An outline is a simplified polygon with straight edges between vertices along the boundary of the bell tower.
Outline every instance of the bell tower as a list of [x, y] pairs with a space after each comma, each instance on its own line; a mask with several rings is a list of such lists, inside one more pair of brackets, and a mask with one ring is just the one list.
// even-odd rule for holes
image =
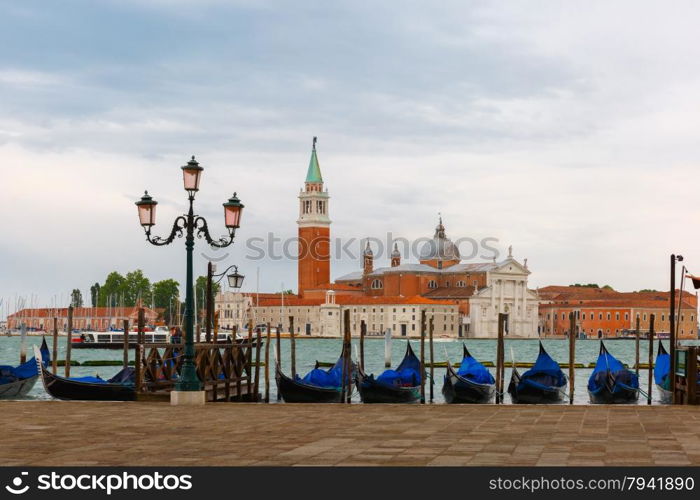
[[316, 147], [317, 138], [314, 136], [310, 161], [305, 182], [305, 188], [300, 191], [299, 198], [298, 238], [299, 242], [298, 261], [298, 295], [303, 296], [305, 290], [312, 289], [330, 282], [330, 226], [331, 222], [328, 216], [329, 208], [329, 194], [323, 187], [323, 181], [317, 156]]

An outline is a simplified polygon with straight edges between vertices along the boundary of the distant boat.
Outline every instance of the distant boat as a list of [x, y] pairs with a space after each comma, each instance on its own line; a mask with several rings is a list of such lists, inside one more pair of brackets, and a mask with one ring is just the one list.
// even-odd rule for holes
[[[327, 370], [320, 369], [317, 361], [315, 368], [302, 378], [295, 373], [291, 378], [283, 373], [278, 362], [276, 364], [276, 381], [279, 393], [285, 402], [294, 403], [341, 403], [343, 363], [345, 359], [343, 352], [335, 364]], [[347, 375], [347, 390], [351, 391], [351, 376]], [[351, 371], [355, 364], [351, 364]]]
[[[124, 334], [123, 330], [113, 330], [102, 332], [89, 331], [81, 332], [74, 332], [71, 339], [72, 347], [80, 349], [118, 349], [123, 348], [124, 342]], [[168, 326], [160, 326], [155, 329], [147, 328], [144, 331], [144, 343], [171, 343], [171, 335]], [[128, 334], [129, 347], [135, 347], [137, 342], [138, 332], [138, 328], [132, 328]]]
[[375, 379], [373, 374], [368, 375], [359, 367], [356, 378], [356, 384], [363, 403], [413, 403], [420, 400], [421, 378], [421, 363], [414, 353], [408, 341], [406, 351], [403, 359], [396, 370], [386, 370]]
[[612, 404], [637, 402], [639, 395], [639, 383], [638, 376], [632, 371], [625, 368], [623, 364], [608, 352], [601, 340], [599, 356], [594, 369], [589, 378], [588, 385], [588, 390], [591, 403], [598, 404]]
[[457, 372], [448, 361], [447, 366], [447, 370], [442, 390], [446, 403], [487, 403], [494, 397], [495, 391], [495, 379], [486, 367], [471, 356], [466, 346], [463, 345], [463, 359]]
[[[11, 366], [4, 366], [0, 365], [0, 398], [21, 398], [26, 396], [34, 386], [39, 376], [37, 360], [33, 358], [15, 367]], [[45, 339], [43, 338], [40, 351], [45, 364], [50, 363], [50, 353]]]
[[665, 349], [662, 342], [659, 341], [656, 359], [654, 366], [654, 375], [655, 383], [659, 391], [659, 398], [662, 403], [670, 404], [672, 401], [672, 393], [670, 389], [670, 367], [671, 361], [669, 353]]
[[54, 398], [64, 400], [121, 401], [135, 401], [136, 395], [134, 380], [134, 370], [131, 366], [123, 369], [113, 377], [107, 380], [97, 377], [76, 377], [66, 378], [53, 374], [44, 367], [41, 353], [35, 348], [36, 365], [39, 369], [46, 392]]
[[508, 389], [513, 403], [542, 404], [559, 402], [563, 399], [568, 379], [561, 369], [558, 363], [551, 358], [545, 350], [541, 341], [539, 347], [539, 354], [532, 368], [521, 375], [515, 367], [513, 367], [510, 383]]

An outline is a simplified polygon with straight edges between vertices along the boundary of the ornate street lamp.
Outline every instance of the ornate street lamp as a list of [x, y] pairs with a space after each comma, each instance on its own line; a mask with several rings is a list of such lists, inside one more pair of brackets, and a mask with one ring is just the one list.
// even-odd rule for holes
[[[206, 342], [212, 341], [212, 326], [214, 322], [214, 307], [213, 284], [218, 283], [226, 276], [230, 287], [236, 289], [240, 289], [243, 283], [244, 276], [238, 273], [238, 269], [236, 265], [231, 265], [223, 272], [218, 274], [214, 274], [216, 270], [214, 265], [211, 261], [208, 263], [207, 278], [207, 290], [206, 288], [207, 302]], [[213, 336], [213, 342], [217, 343], [218, 339]], [[234, 269], [233, 273], [226, 275], [232, 269]], [[239, 201], [238, 205], [242, 206]]]
[[185, 234], [186, 260], [186, 292], [184, 317], [185, 339], [184, 359], [180, 377], [175, 387], [177, 391], [200, 391], [202, 387], [201, 383], [197, 376], [194, 361], [195, 352], [194, 345], [194, 320], [193, 263], [194, 236], [196, 232], [198, 238], [204, 238], [210, 246], [218, 248], [226, 248], [234, 242], [235, 230], [239, 227], [243, 206], [235, 195], [224, 204], [227, 231], [229, 236], [214, 240], [210, 234], [206, 220], [202, 217], [194, 215], [193, 204], [198, 189], [203, 169], [192, 155], [191, 160], [182, 168], [184, 188], [188, 193], [189, 207], [188, 213], [177, 217], [174, 222], [170, 235], [166, 238], [151, 235], [151, 228], [156, 224], [155, 213], [156, 201], [146, 192], [142, 198], [136, 203], [138, 210], [139, 220], [144, 229], [147, 241], [156, 246], [163, 246], [172, 243], [176, 237], [181, 237]]

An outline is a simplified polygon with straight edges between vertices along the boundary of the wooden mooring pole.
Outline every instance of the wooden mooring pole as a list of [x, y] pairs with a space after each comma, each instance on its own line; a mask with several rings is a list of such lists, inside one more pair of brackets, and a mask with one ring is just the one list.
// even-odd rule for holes
[[650, 317], [648, 340], [648, 381], [647, 402], [648, 406], [652, 404], [653, 370], [653, 354], [654, 350], [655, 322], [655, 314], [651, 314]]
[[294, 316], [289, 316], [290, 332], [290, 345], [291, 367], [291, 375], [293, 379], [297, 373], [296, 370], [296, 346], [295, 341], [294, 320]]
[[507, 315], [503, 313], [499, 313], [498, 318], [498, 331], [497, 344], [496, 367], [496, 404], [503, 404], [503, 371], [504, 349], [504, 335], [505, 319]]
[[576, 332], [576, 313], [572, 311], [569, 317], [570, 321], [569, 334], [569, 396], [570, 404], [573, 404], [574, 400], [575, 376], [575, 354]]
[[388, 328], [384, 333], [384, 347], [385, 367], [388, 368], [391, 366], [392, 348], [392, 331]]
[[20, 364], [25, 363], [27, 358], [26, 352], [27, 328], [26, 324], [23, 321], [20, 326]]
[[[281, 338], [282, 322], [278, 326], [276, 334], [276, 361], [280, 371], [282, 366], [281, 345]], [[280, 401], [282, 397], [278, 389], [277, 394], [277, 400]]]
[[434, 399], [434, 348], [433, 344], [434, 330], [434, 315], [430, 317], [429, 328], [429, 345], [430, 367], [430, 402], [432, 403]]
[[343, 345], [343, 367], [342, 374], [343, 378], [341, 388], [341, 402], [346, 403], [351, 403], [352, 387], [351, 338], [350, 309], [345, 309], [343, 319], [344, 326]]
[[268, 322], [267, 327], [267, 335], [265, 347], [265, 394], [264, 399], [265, 403], [269, 403], [269, 396], [270, 382], [269, 378], [270, 373], [269, 368], [269, 354], [271, 339], [271, 323]]
[[67, 341], [65, 358], [65, 362], [64, 373], [66, 378], [70, 377], [70, 365], [71, 361], [72, 341], [73, 312], [73, 307], [72, 305], [68, 307], [67, 330]]
[[[256, 352], [255, 369], [255, 373], [254, 394], [251, 400], [257, 402], [259, 401], [259, 386], [260, 364], [260, 355], [262, 336], [262, 331], [258, 328], [256, 340]], [[268, 325], [268, 333], [269, 331], [269, 323]]]
[[[247, 382], [246, 397], [249, 398], [251, 397], [252, 389], [252, 360], [253, 338], [253, 321], [251, 317], [248, 324], [248, 347], [246, 359], [247, 369], [246, 371], [247, 375]], [[242, 399], [240, 393], [239, 393], [237, 398]]]
[[366, 324], [364, 320], [361, 320], [360, 327], [360, 358], [359, 362], [361, 370], [364, 370], [364, 343], [366, 332]]
[[638, 378], [639, 374], [640, 354], [640, 319], [639, 314], [636, 318], [635, 342], [635, 372]]
[[57, 374], [58, 340], [58, 318], [54, 316], [53, 321], [53, 334], [52, 357], [52, 370], [53, 374]]
[[124, 335], [123, 342], [123, 367], [125, 370], [128, 366], [129, 356], [129, 321], [125, 319], [123, 322]]
[[[143, 307], [141, 307], [138, 312], [137, 323], [137, 341], [135, 351], [135, 359], [134, 363], [136, 386], [136, 391], [140, 392], [143, 388], [144, 371], [142, 363], [143, 363], [144, 352], [145, 348], [143, 346], [145, 342], [145, 311]], [[173, 364], [177, 362], [172, 359]]]
[[425, 347], [426, 321], [426, 314], [425, 310], [421, 310], [421, 319], [420, 342], [420, 373], [421, 379], [420, 400], [421, 404], [425, 404], [426, 399], [425, 398]]

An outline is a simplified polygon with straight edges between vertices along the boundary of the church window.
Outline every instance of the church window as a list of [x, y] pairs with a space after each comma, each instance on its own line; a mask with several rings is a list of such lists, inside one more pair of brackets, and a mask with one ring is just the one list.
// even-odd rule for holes
[[435, 289], [433, 288], [437, 288], [437, 284], [435, 280], [430, 280], [428, 283], [428, 288]]
[[620, 314], [618, 311], [616, 314], [616, 320], [620, 320]]
[[607, 320], [610, 320], [611, 318], [611, 314], [609, 313], [607, 313]]
[[445, 284], [446, 287], [449, 287], [450, 286], [450, 282], [448, 281], [446, 281]]
[[479, 281], [475, 280], [474, 279], [473, 284], [474, 289], [478, 289], [478, 282]]
[[457, 281], [456, 286], [459, 287], [465, 287], [465, 285], [466, 285], [464, 281], [460, 280], [461, 281]]

